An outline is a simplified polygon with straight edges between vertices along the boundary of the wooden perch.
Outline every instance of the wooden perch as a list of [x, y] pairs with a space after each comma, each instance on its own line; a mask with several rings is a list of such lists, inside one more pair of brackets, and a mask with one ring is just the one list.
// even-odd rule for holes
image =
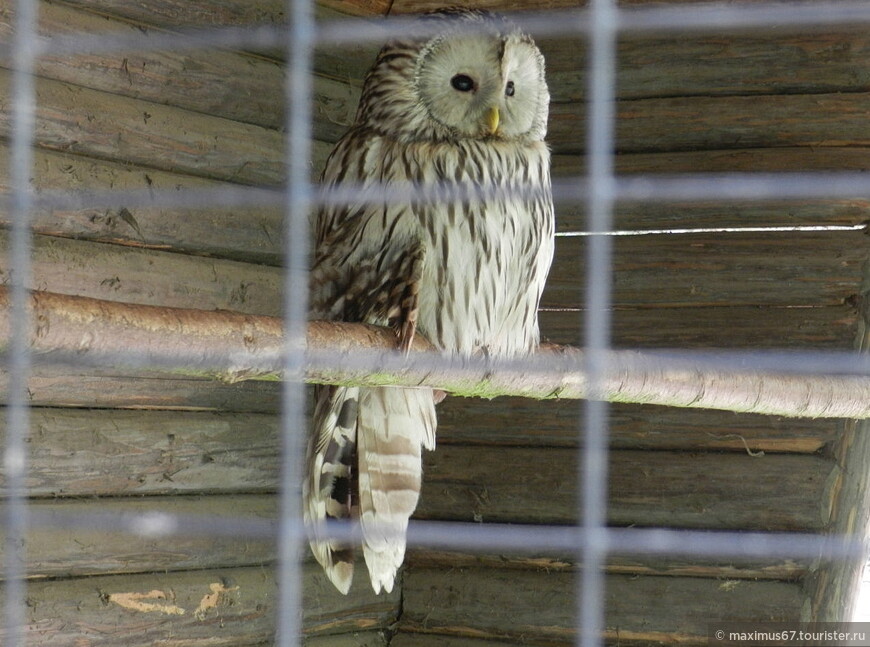
[[[31, 348], [36, 355], [48, 354], [49, 359], [72, 358], [92, 366], [133, 368], [153, 376], [155, 368], [179, 375], [229, 380], [280, 379], [283, 347], [282, 322], [279, 318], [235, 313], [137, 305], [43, 292], [31, 292]], [[408, 359], [397, 356], [393, 331], [369, 325], [318, 321], [309, 322], [305, 373], [307, 382], [368, 386], [434, 386], [456, 395], [487, 397], [510, 395], [534, 398], [584, 398], [589, 393], [583, 351], [569, 346], [544, 345], [536, 357], [521, 366], [493, 366], [481, 360], [451, 360], [434, 353], [432, 346], [418, 336]], [[610, 351], [607, 356], [609, 370], [600, 389], [607, 400], [799, 417], [870, 418], [870, 376], [794, 375], [705, 368], [680, 365], [634, 351]], [[7, 289], [0, 287], [0, 338], [9, 340], [9, 302]]]

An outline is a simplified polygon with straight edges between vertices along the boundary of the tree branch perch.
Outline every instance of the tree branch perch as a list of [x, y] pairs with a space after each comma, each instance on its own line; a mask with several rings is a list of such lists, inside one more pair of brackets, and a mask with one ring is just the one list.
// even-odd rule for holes
[[[229, 380], [255, 379], [280, 380], [284, 342], [280, 318], [248, 315], [226, 311], [208, 311], [138, 305], [33, 291], [30, 298], [31, 324], [30, 346], [36, 356], [55, 361], [60, 358], [102, 367], [135, 367], [144, 374], [154, 375], [155, 369], [178, 375]], [[432, 346], [418, 336], [407, 359], [397, 355], [392, 330], [368, 325], [315, 321], [308, 324], [305, 373], [307, 382], [368, 386], [433, 386], [457, 395], [488, 397], [510, 395], [534, 398], [585, 398], [589, 392], [582, 349], [546, 344], [529, 362], [493, 364], [481, 359], [451, 359], [435, 353]], [[607, 400], [800, 417], [870, 418], [870, 377], [845, 375], [797, 375], [717, 369], [679, 365], [633, 351], [610, 351], [602, 391]], [[5, 350], [10, 328], [9, 298], [6, 288], [0, 288], [0, 348]]]

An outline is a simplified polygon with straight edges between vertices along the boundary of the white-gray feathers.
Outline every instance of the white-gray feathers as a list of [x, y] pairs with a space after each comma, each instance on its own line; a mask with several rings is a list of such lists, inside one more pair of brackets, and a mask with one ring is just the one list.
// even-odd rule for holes
[[[553, 253], [554, 220], [550, 189], [549, 152], [544, 142], [549, 101], [542, 56], [531, 40], [502, 19], [480, 11], [452, 10], [428, 15], [423, 20], [442, 27], [434, 37], [390, 43], [382, 50], [365, 83], [355, 124], [331, 154], [323, 178], [325, 186], [415, 186], [422, 191], [406, 203], [378, 204], [370, 200], [320, 210], [315, 223], [317, 244], [311, 276], [312, 317], [393, 326], [399, 348], [407, 348], [416, 331], [446, 353], [515, 356], [533, 352], [539, 341], [537, 309]], [[422, 474], [421, 447], [434, 448], [436, 424], [432, 389], [317, 387], [304, 496], [313, 552], [339, 590], [348, 591], [353, 571], [353, 549], [324, 539], [326, 519], [359, 518], [364, 539], [363, 552], [374, 590], [390, 590], [405, 553], [404, 531], [418, 501]]]
[[546, 127], [546, 118], [549, 95], [546, 84], [541, 82], [544, 77], [544, 61], [540, 53], [530, 40], [515, 32], [502, 35], [497, 32], [483, 32], [441, 36], [430, 41], [420, 54], [414, 74], [417, 93], [425, 105], [429, 117], [463, 137], [484, 138], [491, 134], [487, 120], [489, 112], [494, 108], [500, 112], [499, 136], [507, 139], [542, 140]]

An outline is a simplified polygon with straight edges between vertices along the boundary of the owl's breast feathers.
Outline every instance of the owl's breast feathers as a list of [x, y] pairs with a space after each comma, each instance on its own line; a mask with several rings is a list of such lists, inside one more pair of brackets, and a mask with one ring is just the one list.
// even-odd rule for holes
[[320, 236], [313, 279], [313, 302], [320, 316], [396, 326], [396, 321], [382, 315], [391, 310], [395, 315], [397, 305], [370, 298], [373, 292], [383, 295], [385, 287], [406, 283], [407, 256], [413, 249], [421, 258], [419, 284], [414, 287], [417, 329], [434, 344], [446, 351], [471, 354], [481, 351], [500, 356], [531, 352], [538, 343], [537, 309], [553, 254], [554, 219], [549, 177], [549, 152], [543, 142], [523, 143], [494, 140], [399, 143], [361, 128], [352, 132], [338, 145], [323, 179], [327, 184], [340, 182], [376, 192], [376, 184], [392, 190], [408, 189], [410, 200], [387, 203], [375, 200], [321, 212], [317, 227]]

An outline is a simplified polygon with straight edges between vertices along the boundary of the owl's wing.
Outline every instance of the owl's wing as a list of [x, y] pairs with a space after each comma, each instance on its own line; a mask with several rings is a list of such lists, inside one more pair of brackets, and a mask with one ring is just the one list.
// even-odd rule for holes
[[[393, 250], [375, 249], [372, 255], [354, 262], [344, 243], [331, 253], [320, 256], [312, 271], [312, 294], [317, 293], [319, 297], [312, 308], [319, 318], [352, 322], [361, 322], [390, 327], [396, 332], [399, 349], [405, 352], [409, 350], [415, 336], [419, 310], [419, 291], [426, 251], [418, 241]], [[345, 271], [336, 264], [353, 269]]]
[[359, 198], [340, 205], [329, 205], [318, 211], [315, 219], [316, 251], [311, 276], [311, 307], [313, 316], [331, 320], [356, 321], [392, 327], [396, 331], [399, 349], [409, 351], [416, 331], [419, 287], [426, 252], [420, 242], [419, 218], [410, 204], [386, 204], [376, 198], [382, 186], [406, 183], [412, 170], [407, 161], [398, 159], [397, 146], [364, 130], [351, 130], [339, 143], [328, 159], [322, 180], [324, 187], [357, 188]]
[[[421, 467], [421, 446], [433, 447], [436, 427], [432, 390], [423, 389], [319, 387], [309, 446], [305, 498], [306, 519], [312, 532], [312, 551], [338, 589], [347, 592], [352, 577], [353, 557], [349, 547], [324, 539], [327, 519], [360, 516], [364, 552], [375, 592], [392, 589], [395, 574], [403, 559], [405, 547], [404, 532], [419, 495]], [[310, 280], [313, 317], [391, 326], [396, 331], [399, 348], [409, 350], [416, 330], [419, 286], [426, 254], [417, 236], [418, 219], [407, 205], [378, 205], [362, 194], [360, 202], [321, 210], [316, 223], [317, 247]], [[323, 178], [328, 184], [342, 182], [364, 188], [396, 177], [387, 177], [376, 153], [380, 150], [377, 139], [365, 138], [355, 141], [352, 133], [336, 147]]]

